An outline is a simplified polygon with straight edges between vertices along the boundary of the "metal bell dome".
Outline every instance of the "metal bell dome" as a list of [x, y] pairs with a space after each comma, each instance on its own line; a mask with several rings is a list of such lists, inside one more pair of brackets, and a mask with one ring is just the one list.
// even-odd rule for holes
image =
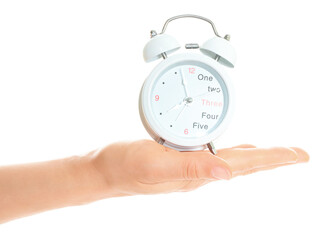
[[143, 56], [145, 61], [147, 62], [151, 62], [160, 58], [164, 56], [163, 55], [171, 53], [178, 50], [180, 46], [176, 39], [173, 37], [169, 35], [165, 34], [159, 34], [157, 35], [152, 37], [152, 38], [145, 46], [143, 52]]
[[215, 37], [207, 41], [200, 47], [200, 51], [206, 55], [214, 59], [217, 59], [219, 63], [232, 68], [235, 66], [236, 58], [236, 53], [233, 47], [228, 40], [230, 39], [228, 38]]

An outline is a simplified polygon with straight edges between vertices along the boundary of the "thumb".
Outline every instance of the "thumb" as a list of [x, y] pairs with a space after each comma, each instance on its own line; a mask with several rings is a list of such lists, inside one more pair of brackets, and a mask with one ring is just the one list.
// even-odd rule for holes
[[169, 180], [202, 180], [206, 179], [213, 180], [225, 179], [227, 180], [232, 177], [232, 172], [229, 166], [223, 159], [213, 155], [208, 152], [178, 152], [174, 151], [169, 153], [170, 155], [168, 160], [166, 162], [169, 166], [165, 166], [166, 175]]

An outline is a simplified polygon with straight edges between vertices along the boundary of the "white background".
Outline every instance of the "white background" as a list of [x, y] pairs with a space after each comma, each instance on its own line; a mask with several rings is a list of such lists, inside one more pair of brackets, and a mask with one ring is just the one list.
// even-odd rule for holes
[[[186, 13], [200, 14], [214, 21], [220, 34], [231, 33], [231, 41], [238, 53], [236, 68], [228, 71], [235, 84], [237, 104], [232, 124], [216, 144], [220, 148], [249, 142], [261, 147], [276, 146], [298, 146], [307, 150], [311, 157], [310, 163], [287, 167], [211, 184], [193, 192], [109, 199], [83, 206], [60, 209], [13, 221], [0, 226], [0, 239], [229, 239], [334, 239], [335, 206], [334, 185], [334, 102], [334, 69], [335, 39], [334, 30], [335, 16], [332, 1], [259, 1], [190, 1], [186, 0], [154, 1], [11, 1], [1, 0], [0, 5], [0, 165], [23, 163], [47, 160], [83, 153], [115, 141], [149, 138], [140, 121], [137, 107], [140, 88], [145, 78], [157, 63], [145, 64], [142, 58], [142, 51], [152, 29], [160, 31], [166, 19], [175, 15]], [[186, 19], [171, 23], [166, 32], [176, 37], [183, 45], [187, 42], [202, 42], [213, 36], [210, 26], [198, 20]]]

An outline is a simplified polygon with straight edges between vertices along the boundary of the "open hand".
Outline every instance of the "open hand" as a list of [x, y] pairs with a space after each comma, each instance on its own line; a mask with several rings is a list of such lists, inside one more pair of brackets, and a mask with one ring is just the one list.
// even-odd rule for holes
[[109, 145], [102, 149], [92, 152], [88, 155], [91, 159], [94, 166], [105, 180], [108, 191], [110, 196], [122, 196], [140, 194], [150, 194], [192, 190], [212, 181], [223, 179], [227, 180], [240, 175], [244, 175], [259, 171], [297, 163], [307, 162], [309, 158], [308, 154], [300, 148], [291, 147], [291, 148], [278, 147], [270, 148], [257, 148], [252, 145], [242, 145], [230, 148], [219, 149], [216, 157], [207, 151], [191, 152], [181, 152], [168, 148], [150, 140], [141, 140], [128, 143], [117, 143]]
[[307, 162], [309, 158], [306, 152], [298, 148], [286, 148], [280, 147], [264, 149], [255, 147], [251, 145], [242, 145], [231, 148], [220, 149], [215, 156], [207, 151], [191, 152], [180, 152], [168, 148], [153, 141], [145, 140], [132, 142], [112, 144], [84, 155], [77, 155], [61, 159], [42, 162], [0, 167], [0, 197], [0, 216], [0, 223], [21, 217], [52, 209], [82, 204], [110, 197], [125, 196], [140, 194], [148, 194], [165, 193], [177, 191], [190, 191], [212, 181], [223, 179], [228, 180], [235, 176], [248, 174], [258, 171], [296, 163]]

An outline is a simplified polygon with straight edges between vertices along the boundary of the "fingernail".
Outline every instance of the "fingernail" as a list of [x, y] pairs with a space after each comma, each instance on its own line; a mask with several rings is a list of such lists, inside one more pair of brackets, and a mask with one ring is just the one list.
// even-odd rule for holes
[[211, 172], [213, 177], [216, 179], [225, 179], [227, 180], [231, 178], [231, 174], [229, 170], [225, 168], [221, 167], [217, 167], [213, 168]]
[[307, 152], [300, 148], [295, 147], [291, 147], [291, 149], [292, 149], [296, 152], [298, 157], [297, 161], [298, 163], [307, 162], [309, 161], [309, 156]]

